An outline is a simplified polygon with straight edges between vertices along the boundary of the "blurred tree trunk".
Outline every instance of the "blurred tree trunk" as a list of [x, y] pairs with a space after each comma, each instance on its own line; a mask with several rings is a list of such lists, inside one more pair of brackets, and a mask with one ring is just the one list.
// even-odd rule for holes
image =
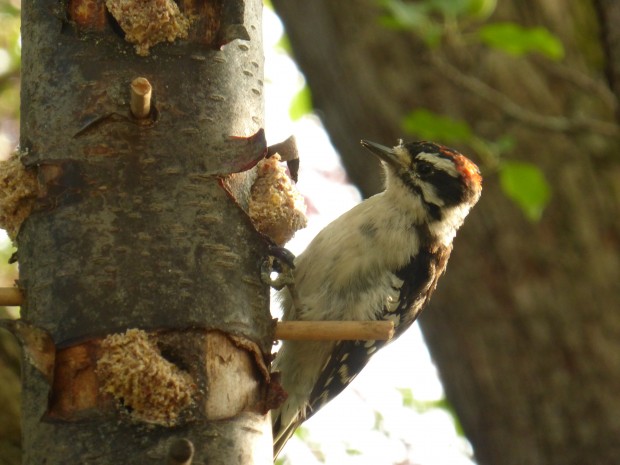
[[[423, 331], [443, 380], [448, 399], [453, 404], [481, 465], [616, 464], [620, 455], [620, 314], [617, 310], [620, 299], [620, 171], [618, 132], [613, 122], [616, 100], [603, 76], [604, 63], [597, 18], [590, 2], [500, 2], [492, 21], [513, 21], [525, 26], [543, 25], [561, 38], [567, 52], [564, 61], [555, 64], [540, 57], [516, 58], [494, 50], [449, 40], [431, 52], [410, 32], [389, 30], [379, 23], [380, 10], [376, 1], [338, 2], [328, 1], [274, 0], [274, 5], [283, 20], [297, 60], [309, 83], [315, 105], [353, 180], [367, 197], [381, 188], [377, 169], [360, 153], [359, 140], [365, 138], [392, 145], [403, 135], [402, 122], [406, 114], [419, 107], [468, 122], [477, 134], [492, 141], [509, 134], [517, 141], [509, 157], [539, 165], [552, 186], [552, 198], [539, 223], [532, 223], [504, 196], [493, 168], [483, 164], [486, 174], [482, 198], [457, 238], [452, 260], [429, 309], [421, 319]], [[490, 85], [527, 110], [524, 114], [506, 111], [506, 102], [487, 90]], [[561, 117], [570, 123], [556, 126], [541, 116]], [[473, 147], [457, 147], [464, 152], [476, 157]]]
[[[615, 95], [617, 100], [620, 99], [620, 29], [616, 26], [620, 20], [620, 4], [612, 0], [597, 0], [594, 2], [598, 11], [601, 35], [601, 44], [606, 56], [605, 65], [605, 73], [611, 90]], [[616, 106], [617, 118], [620, 120], [620, 106]]]
[[[19, 286], [25, 296], [20, 322], [4, 323], [17, 334], [25, 352], [22, 358], [23, 402], [22, 416], [24, 464], [53, 464], [184, 463], [183, 458], [168, 459], [169, 454], [188, 454], [186, 439], [194, 443], [194, 462], [227, 465], [272, 463], [271, 426], [266, 406], [269, 356], [273, 337], [268, 288], [260, 281], [260, 266], [268, 248], [243, 211], [252, 178], [249, 171], [266, 152], [263, 128], [261, 1], [251, 0], [200, 2], [124, 2], [116, 23], [102, 0], [22, 1], [23, 65], [22, 69], [21, 162], [38, 177], [38, 194], [34, 209], [23, 224], [17, 238], [20, 268]], [[142, 21], [141, 35], [171, 39], [172, 22], [155, 23], [161, 18], [174, 17], [177, 6], [192, 19], [188, 39], [154, 46], [147, 55], [137, 56], [126, 27]], [[130, 110], [130, 83], [137, 77], [147, 77], [154, 89], [151, 110], [141, 117]], [[136, 328], [148, 332], [148, 340], [131, 331], [113, 341], [104, 337]]]
[[[6, 331], [0, 329], [0, 448], [0, 465], [16, 465], [20, 464], [21, 449], [20, 444], [21, 440], [20, 415], [20, 406], [19, 349], [15, 339]], [[9, 314], [4, 308], [0, 308], [0, 318], [10, 318]]]

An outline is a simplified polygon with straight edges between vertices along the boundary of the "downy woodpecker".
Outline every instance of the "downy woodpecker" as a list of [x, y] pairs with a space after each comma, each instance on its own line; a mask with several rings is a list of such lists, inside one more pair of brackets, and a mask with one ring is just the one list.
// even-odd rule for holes
[[[446, 267], [456, 232], [480, 196], [482, 178], [476, 165], [457, 151], [429, 142], [400, 143], [392, 149], [363, 139], [362, 145], [383, 160], [386, 187], [384, 191], [364, 201], [332, 222], [318, 234], [302, 254], [295, 259], [294, 286], [296, 293], [295, 306], [287, 288], [280, 292], [284, 320], [393, 320], [395, 325], [395, 338], [409, 328], [428, 301]], [[341, 392], [365, 366], [372, 355], [387, 342], [380, 341], [304, 342], [300, 341], [284, 341], [274, 361], [274, 370], [281, 371], [281, 385], [289, 396], [282, 406], [272, 412], [275, 457], [298, 426]]]

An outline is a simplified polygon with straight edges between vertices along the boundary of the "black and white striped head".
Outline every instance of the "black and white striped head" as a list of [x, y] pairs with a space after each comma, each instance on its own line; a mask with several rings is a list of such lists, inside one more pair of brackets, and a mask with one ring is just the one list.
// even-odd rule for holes
[[428, 216], [434, 220], [441, 220], [444, 213], [454, 207], [466, 207], [468, 211], [478, 200], [481, 192], [482, 177], [477, 166], [462, 154], [450, 148], [430, 142], [422, 141], [406, 143], [401, 142], [397, 146], [391, 148], [362, 139], [362, 145], [381, 159], [386, 166], [388, 187], [393, 176], [414, 195], [420, 198]]

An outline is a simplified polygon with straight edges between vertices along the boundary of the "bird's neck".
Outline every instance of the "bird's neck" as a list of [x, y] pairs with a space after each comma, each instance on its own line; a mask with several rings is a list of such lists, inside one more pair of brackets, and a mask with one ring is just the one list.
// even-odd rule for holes
[[441, 210], [439, 215], [428, 206], [421, 196], [415, 194], [398, 180], [393, 180], [387, 183], [383, 196], [382, 202], [385, 202], [385, 207], [393, 210], [397, 214], [408, 219], [410, 226], [427, 229], [433, 239], [437, 240], [446, 247], [450, 245], [472, 206], [468, 204], [462, 204], [452, 207], [433, 207]]
[[390, 180], [389, 176], [386, 182], [386, 188], [382, 195], [382, 200], [385, 204], [386, 208], [393, 210], [407, 219], [412, 224], [423, 224], [429, 222], [430, 218], [424, 201], [420, 196], [415, 194], [399, 180]]

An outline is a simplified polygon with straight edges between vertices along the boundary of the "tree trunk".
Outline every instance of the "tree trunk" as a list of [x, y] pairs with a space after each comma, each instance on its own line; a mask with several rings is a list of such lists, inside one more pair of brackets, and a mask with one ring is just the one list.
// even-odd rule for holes
[[[0, 330], [0, 403], [1, 407], [0, 412], [0, 465], [18, 465], [20, 461], [21, 449], [20, 440], [21, 432], [19, 415], [20, 411], [20, 391], [19, 368], [19, 349], [13, 337], [5, 331]], [[9, 318], [10, 316], [4, 308], [0, 308], [0, 318]]]
[[[605, 54], [605, 72], [610, 89], [615, 94], [616, 102], [620, 99], [620, 32], [616, 26], [620, 18], [620, 3], [610, 0], [596, 0], [594, 3], [597, 8], [600, 28], [602, 47]], [[620, 121], [620, 106], [616, 105], [616, 118]]]
[[[13, 326], [23, 345], [23, 441], [25, 465], [49, 463], [77, 464], [164, 463], [168, 454], [189, 454], [193, 442], [195, 462], [213, 464], [245, 464], [272, 463], [270, 424], [265, 405], [269, 375], [266, 367], [273, 337], [268, 288], [260, 281], [260, 266], [268, 246], [255, 231], [242, 207], [247, 203], [249, 171], [265, 153], [262, 86], [261, 1], [251, 0], [200, 2], [189, 0], [174, 2], [120, 2], [99, 0], [41, 1], [29, 0], [22, 3], [23, 66], [21, 128], [22, 163], [38, 177], [38, 195], [32, 212], [23, 224], [18, 237], [21, 288], [26, 297], [21, 321]], [[130, 82], [142, 76], [152, 83], [152, 106], [144, 112], [130, 105]], [[190, 17], [189, 32], [170, 32]]]
[[[589, 2], [500, 2], [492, 21], [514, 21], [525, 26], [543, 25], [561, 38], [567, 55], [560, 64], [537, 57], [517, 58], [487, 48], [467, 45], [457, 39], [430, 51], [411, 32], [395, 31], [381, 26], [377, 2], [350, 2], [273, 0], [285, 25], [296, 57], [312, 91], [314, 103], [353, 180], [367, 197], [379, 189], [378, 170], [360, 156], [359, 139], [366, 138], [388, 144], [403, 136], [402, 120], [413, 109], [423, 108], [468, 122], [477, 134], [490, 140], [511, 134], [517, 143], [508, 157], [538, 164], [552, 186], [553, 196], [540, 222], [532, 223], [503, 195], [498, 178], [489, 165], [482, 165], [486, 175], [482, 198], [458, 236], [448, 271], [420, 322], [450, 399], [481, 464], [614, 464], [620, 456], [620, 396], [620, 314], [615, 310], [620, 299], [620, 201], [617, 127], [612, 122], [616, 102], [599, 71], [602, 61], [596, 17]], [[488, 91], [489, 86], [503, 93], [525, 112], [506, 111], [507, 101]], [[471, 147], [461, 146], [462, 151], [476, 157]]]

